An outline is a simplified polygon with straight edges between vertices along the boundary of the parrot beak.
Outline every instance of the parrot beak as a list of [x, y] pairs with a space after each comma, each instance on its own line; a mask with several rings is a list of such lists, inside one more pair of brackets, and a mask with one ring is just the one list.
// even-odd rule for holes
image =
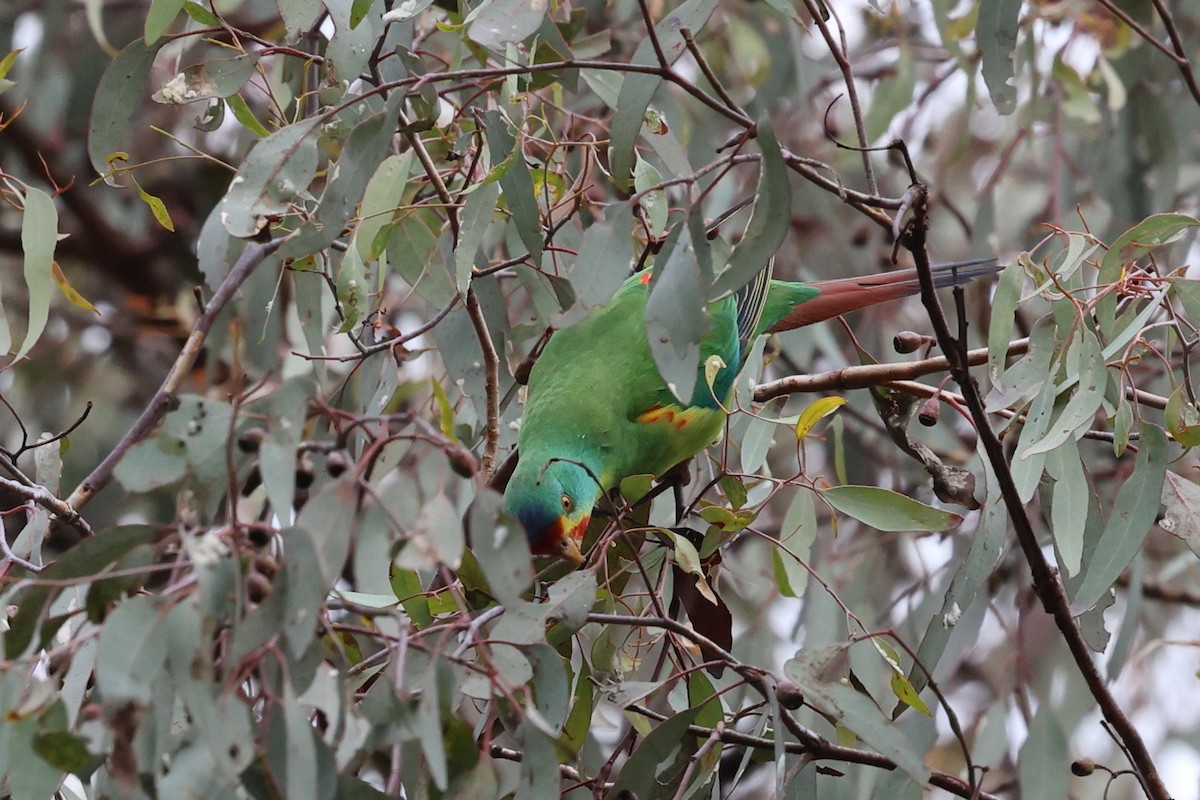
[[591, 515], [587, 514], [573, 524], [565, 516], [559, 518], [555, 525], [557, 536], [557, 555], [576, 565], [583, 563], [584, 557], [579, 546], [590, 522]]
[[576, 540], [571, 537], [566, 537], [559, 542], [559, 556], [575, 565], [583, 564], [584, 557]]

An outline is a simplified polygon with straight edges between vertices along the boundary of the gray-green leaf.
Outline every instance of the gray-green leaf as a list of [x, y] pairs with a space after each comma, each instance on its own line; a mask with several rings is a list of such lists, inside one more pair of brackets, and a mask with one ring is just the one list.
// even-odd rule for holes
[[1084, 577], [1072, 601], [1072, 613], [1077, 615], [1095, 605], [1114, 583], [1136, 554], [1159, 513], [1157, 499], [1162, 497], [1168, 452], [1166, 436], [1159, 427], [1145, 423], [1141, 428], [1141, 438], [1133, 472], [1119, 491], [1109, 519], [1096, 546], [1094, 554], [1084, 568]]
[[47, 321], [53, 287], [53, 274], [54, 254], [57, 237], [58, 216], [53, 201], [47, 193], [35, 187], [29, 187], [25, 195], [25, 204], [21, 228], [21, 242], [24, 253], [24, 276], [28, 291], [29, 300], [27, 329], [23, 342], [14, 359], [18, 360], [24, 357], [36, 342], [44, 329]]
[[220, 205], [220, 221], [233, 236], [247, 238], [258, 234], [268, 223], [268, 218], [288, 213], [298, 195], [307, 190], [319, 163], [315, 136], [321, 120], [314, 118], [283, 127], [255, 144], [238, 171]]
[[957, 526], [963, 518], [955, 513], [932, 507], [894, 491], [872, 486], [837, 486], [820, 491], [821, 497], [833, 508], [880, 531], [917, 531], [938, 532]]

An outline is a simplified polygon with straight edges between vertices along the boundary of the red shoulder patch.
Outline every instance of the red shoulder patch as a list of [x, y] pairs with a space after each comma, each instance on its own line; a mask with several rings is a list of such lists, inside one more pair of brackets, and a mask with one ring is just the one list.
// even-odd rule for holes
[[677, 407], [671, 407], [660, 404], [655, 404], [639, 415], [635, 420], [640, 424], [649, 424], [661, 422], [672, 423], [676, 429], [681, 429], [686, 426], [689, 420], [688, 412]]

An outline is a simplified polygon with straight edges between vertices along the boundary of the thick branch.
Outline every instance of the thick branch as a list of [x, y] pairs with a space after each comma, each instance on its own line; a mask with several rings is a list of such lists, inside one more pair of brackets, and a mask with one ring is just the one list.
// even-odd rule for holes
[[1051, 614], [1082, 675], [1105, 718], [1120, 737], [1148, 795], [1155, 800], [1169, 800], [1170, 795], [1142, 738], [1110, 691], [1070, 611], [1070, 603], [1057, 571], [1050, 566], [1040, 546], [1016, 486], [1001, 444], [992, 428], [977, 386], [970, 374], [962, 343], [953, 336], [935, 290], [927, 249], [927, 194], [924, 185], [914, 184], [913, 218], [903, 242], [913, 255], [921, 284], [921, 299], [928, 313], [940, 346], [950, 357], [951, 374], [959, 385], [978, 432], [978, 436], [995, 474], [1016, 535], [1032, 575], [1034, 589], [1047, 613]]
[[[917, 361], [855, 366], [814, 374], [791, 376], [756, 386], [754, 396], [755, 402], [763, 402], [779, 396], [797, 393], [846, 390], [866, 388], [893, 381], [912, 380], [926, 375], [944, 372], [949, 369], [949, 361], [944, 355]], [[980, 348], [968, 352], [968, 364], [975, 365], [986, 363], [988, 356], [988, 348]], [[1026, 353], [1029, 339], [1020, 339], [1010, 343], [1007, 351], [1010, 356]]]
[[62, 520], [90, 536], [94, 535], [94, 531], [71, 504], [60, 499], [41, 485], [27, 485], [19, 481], [0, 477], [0, 487], [17, 494], [36, 503], [56, 515]]

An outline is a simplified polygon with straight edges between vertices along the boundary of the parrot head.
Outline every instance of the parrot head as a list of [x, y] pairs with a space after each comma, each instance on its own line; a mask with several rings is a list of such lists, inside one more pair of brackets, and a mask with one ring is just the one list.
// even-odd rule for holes
[[510, 515], [517, 518], [525, 529], [531, 552], [537, 555], [557, 555], [575, 563], [581, 563], [583, 558], [579, 545], [589, 523], [593, 509], [602, 492], [593, 476], [580, 464], [558, 459], [539, 463], [532, 459], [522, 459], [513, 473], [505, 493], [505, 508]]

